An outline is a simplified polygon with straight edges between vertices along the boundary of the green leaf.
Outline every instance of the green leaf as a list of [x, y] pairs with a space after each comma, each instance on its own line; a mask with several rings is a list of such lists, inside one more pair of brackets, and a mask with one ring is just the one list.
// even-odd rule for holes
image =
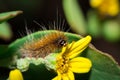
[[[89, 58], [92, 62], [92, 68], [90, 72], [85, 74], [75, 74], [76, 80], [81, 80], [79, 79], [84, 80], [120, 80], [120, 67], [116, 61], [109, 55], [106, 53], [100, 51], [96, 49], [95, 49], [93, 45], [91, 45], [79, 56], [83, 56]], [[23, 73], [25, 80], [34, 80], [32, 79], [39, 80], [37, 79], [49, 80], [53, 78], [56, 74], [52, 71], [48, 71], [44, 66], [45, 65], [40, 64], [39, 66], [34, 66], [36, 65], [31, 64], [29, 70]], [[47, 31], [42, 31], [36, 32], [32, 34], [17, 40], [11, 44], [10, 43], [9, 48], [4, 56], [7, 55], [9, 57], [11, 55], [12, 55], [17, 52], [22, 45], [27, 41], [28, 37], [32, 36], [36, 39], [37, 39], [45, 35], [50, 33], [55, 30], [49, 30]], [[68, 33], [66, 31], [65, 35], [68, 37], [68, 41], [70, 42], [79, 40], [81, 38], [80, 36], [76, 34]]]
[[77, 1], [78, 0], [63, 0], [63, 7], [65, 15], [67, 20], [70, 25], [71, 28], [76, 32], [80, 34], [84, 34], [82, 35], [86, 34], [87, 30], [86, 32], [86, 23], [84, 17], [84, 16], [80, 7]]
[[90, 77], [89, 75], [89, 80], [96, 80], [94, 79], [99, 80], [120, 80], [120, 67], [116, 61], [109, 55], [106, 53], [101, 52], [95, 49], [94, 47], [90, 46], [90, 48], [85, 52], [87, 52], [85, 56], [85, 57], [89, 57], [87, 58], [91, 59], [93, 66], [91, 70]]
[[7, 40], [11, 38], [12, 36], [12, 32], [10, 28], [10, 26], [7, 22], [4, 22], [0, 23], [0, 38]]
[[95, 12], [91, 10], [92, 11], [89, 11], [87, 16], [88, 20], [88, 33], [94, 37], [95, 37], [95, 38], [100, 36], [101, 28], [102, 26], [99, 25], [101, 24], [98, 16], [96, 12], [95, 14]]
[[0, 23], [8, 20], [17, 16], [18, 15], [22, 13], [22, 11], [12, 11], [8, 12], [0, 13]]

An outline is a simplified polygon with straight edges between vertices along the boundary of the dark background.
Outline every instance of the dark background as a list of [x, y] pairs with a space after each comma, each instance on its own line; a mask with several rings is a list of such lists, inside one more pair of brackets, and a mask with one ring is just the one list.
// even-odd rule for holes
[[[25, 27], [26, 27], [32, 31], [36, 31], [40, 30], [40, 26], [33, 22], [34, 20], [41, 24], [45, 25], [47, 27], [48, 25], [54, 21], [56, 21], [57, 17], [57, 12], [59, 13], [59, 17], [63, 19], [64, 21], [65, 19], [65, 17], [62, 6], [62, 0], [0, 0], [0, 12], [4, 12], [18, 10], [22, 10], [23, 12], [24, 13], [8, 21], [10, 24], [14, 35], [13, 36], [11, 40], [7, 41], [0, 40], [0, 43], [4, 44], [8, 44], [12, 42], [18, 38], [23, 37], [19, 34], [23, 34], [23, 36], [27, 35], [25, 34], [26, 32]], [[93, 39], [92, 42], [92, 44], [98, 49], [104, 52], [106, 52], [112, 55], [115, 59], [116, 60], [120, 63], [120, 41], [118, 42], [111, 43], [105, 40], [105, 39], [101, 37], [97, 39]], [[85, 17], [87, 12], [90, 8], [90, 6], [88, 0], [78, 0], [80, 5], [81, 6]], [[68, 26], [67, 21], [65, 22], [66, 26], [64, 27], [68, 28], [70, 27]], [[69, 31], [72, 32], [72, 30]]]

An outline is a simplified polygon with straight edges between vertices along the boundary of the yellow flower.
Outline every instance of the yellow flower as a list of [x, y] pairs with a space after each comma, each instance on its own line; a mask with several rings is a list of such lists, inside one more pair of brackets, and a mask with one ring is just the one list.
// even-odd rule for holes
[[10, 70], [9, 79], [10, 80], [23, 80], [23, 77], [21, 72], [19, 71], [21, 70], [16, 69], [11, 71]]
[[120, 3], [119, 5], [119, 0], [90, 0], [90, 5], [94, 8], [99, 9], [97, 10], [101, 13], [99, 14], [105, 15], [116, 16], [119, 12], [120, 8], [119, 7]]
[[54, 78], [51, 80], [75, 80], [73, 72], [76, 73], [85, 73], [89, 72], [90, 69], [92, 65], [91, 61], [89, 59], [82, 57], [75, 57], [78, 55], [85, 49], [86, 49], [91, 40], [91, 38], [92, 37], [88, 36], [84, 38], [79, 40], [76, 42], [72, 42], [72, 43], [67, 45], [64, 47], [63, 48], [61, 53], [59, 54], [58, 55], [56, 59], [56, 71], [58, 75]]

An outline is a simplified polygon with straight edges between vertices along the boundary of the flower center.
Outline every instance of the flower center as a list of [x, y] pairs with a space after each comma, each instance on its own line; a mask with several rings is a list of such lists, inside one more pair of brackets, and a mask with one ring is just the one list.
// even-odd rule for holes
[[56, 69], [62, 74], [69, 72], [68, 71], [69, 63], [68, 65], [69, 60], [70, 59], [66, 58], [66, 56], [60, 56], [57, 60], [57, 67], [56, 65], [57, 68]]

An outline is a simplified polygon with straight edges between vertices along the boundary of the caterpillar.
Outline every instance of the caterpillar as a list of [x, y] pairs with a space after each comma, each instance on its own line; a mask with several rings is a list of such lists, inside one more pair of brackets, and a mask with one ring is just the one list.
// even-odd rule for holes
[[54, 30], [56, 31], [49, 33], [51, 34], [47, 34], [41, 38], [36, 40], [34, 38], [33, 41], [29, 42], [31, 41], [29, 41], [25, 43], [24, 44], [20, 49], [19, 51], [22, 53], [21, 56], [22, 58], [26, 57], [30, 57], [39, 58], [39, 57], [43, 58], [50, 54], [51, 53], [52, 53], [56, 50], [60, 49], [67, 44], [67, 39], [65, 35], [64, 36], [64, 32], [58, 30]]

